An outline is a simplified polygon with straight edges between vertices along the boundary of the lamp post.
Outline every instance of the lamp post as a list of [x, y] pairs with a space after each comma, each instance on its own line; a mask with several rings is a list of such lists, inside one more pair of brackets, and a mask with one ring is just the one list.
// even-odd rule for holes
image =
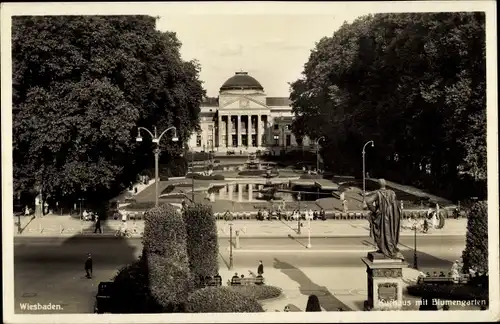
[[316, 151], [316, 155], [317, 161], [316, 166], [317, 166], [316, 170], [318, 173], [319, 175], [319, 143], [321, 140], [325, 140], [325, 138], [326, 137], [322, 136], [315, 141]]
[[161, 151], [160, 148], [160, 141], [162, 137], [167, 131], [172, 130], [174, 131], [174, 135], [171, 140], [175, 142], [179, 140], [178, 139], [176, 129], [176, 127], [174, 126], [169, 127], [165, 130], [158, 136], [156, 127], [155, 125], [153, 133], [147, 129], [143, 127], [138, 127], [138, 135], [136, 139], [137, 142], [142, 142], [142, 138], [140, 133], [141, 129], [145, 131], [152, 137], [152, 141], [156, 144], [156, 148], [154, 149], [155, 159], [155, 207], [158, 207], [159, 203], [159, 163], [159, 155]]
[[364, 144], [362, 151], [363, 169], [363, 204], [366, 204], [365, 197], [366, 190], [365, 181], [365, 149], [367, 145], [371, 143], [373, 148], [374, 146], [374, 142], [372, 139]]
[[232, 246], [233, 242], [232, 237], [232, 228], [233, 224], [231, 223], [229, 223], [230, 229], [230, 243], [229, 250], [230, 248], [229, 263], [229, 270], [232, 270], [233, 266], [233, 251]]
[[414, 235], [414, 263], [413, 265], [414, 269], [418, 269], [417, 251], [417, 221], [416, 219], [413, 225]]
[[309, 214], [308, 221], [308, 241], [307, 248], [310, 249], [311, 247], [311, 223], [310, 216]]
[[300, 191], [297, 196], [298, 206], [298, 226], [297, 233], [300, 234], [301, 234], [301, 219], [300, 206], [300, 202], [301, 198]]

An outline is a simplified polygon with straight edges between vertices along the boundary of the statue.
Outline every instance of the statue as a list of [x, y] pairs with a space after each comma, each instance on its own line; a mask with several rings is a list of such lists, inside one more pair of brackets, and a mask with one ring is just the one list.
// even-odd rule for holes
[[386, 188], [386, 184], [384, 179], [379, 179], [380, 189], [370, 194], [366, 200], [367, 206], [371, 213], [369, 216], [371, 234], [378, 248], [377, 253], [382, 254], [385, 258], [394, 259], [398, 259], [405, 260], [398, 247], [400, 232], [401, 209], [399, 204], [397, 202], [395, 192]]

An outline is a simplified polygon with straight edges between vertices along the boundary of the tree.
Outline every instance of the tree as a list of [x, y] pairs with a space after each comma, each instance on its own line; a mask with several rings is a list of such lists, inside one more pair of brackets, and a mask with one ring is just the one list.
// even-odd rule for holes
[[192, 278], [189, 267], [189, 261], [187, 251], [187, 237], [186, 228], [182, 217], [175, 208], [168, 204], [165, 204], [158, 207], [152, 208], [145, 213], [145, 224], [143, 240], [143, 255], [147, 260], [147, 266], [149, 278], [149, 288], [157, 303], [163, 307], [163, 311], [168, 312], [178, 312], [184, 310], [186, 300], [193, 287], [192, 282]]
[[317, 43], [304, 67], [303, 77], [291, 84], [292, 107], [296, 117], [293, 128], [296, 133], [314, 138], [325, 135], [324, 159], [336, 173], [344, 172], [361, 174], [360, 150], [367, 140], [376, 141], [376, 149], [369, 152], [366, 169], [372, 174], [424, 187], [436, 193], [459, 199], [472, 194], [463, 190], [475, 186], [464, 186], [462, 181], [484, 182], [486, 176], [485, 79], [485, 13], [458, 13], [425, 13], [379, 14], [360, 17], [351, 24], [346, 23], [330, 37], [325, 37]]
[[466, 241], [466, 246], [462, 256], [463, 258], [463, 270], [467, 271], [472, 268], [474, 268], [481, 272], [488, 272], [488, 208], [487, 201], [479, 201], [472, 205], [468, 212], [467, 219], [468, 217]]
[[204, 92], [198, 77], [200, 67], [197, 62], [182, 61], [179, 51], [181, 44], [174, 33], [155, 31], [155, 18], [144, 16], [32, 16], [13, 18], [12, 52], [13, 56], [13, 135], [14, 192], [40, 187], [44, 194], [70, 201], [80, 196], [89, 200], [104, 200], [114, 195], [134, 180], [137, 173], [152, 161], [152, 142], [146, 139], [141, 145], [135, 142], [138, 125], [150, 128], [155, 124], [160, 132], [168, 126], [175, 125], [181, 140], [177, 145], [163, 139], [161, 149], [171, 157], [182, 151], [182, 143], [198, 125], [199, 108]]
[[184, 213], [184, 217], [187, 233], [187, 250], [189, 258], [189, 264], [191, 272], [200, 287], [201, 285], [199, 278], [212, 277], [218, 274], [219, 268], [218, 259], [219, 249], [216, 223], [211, 206], [202, 204], [195, 204], [187, 207]]

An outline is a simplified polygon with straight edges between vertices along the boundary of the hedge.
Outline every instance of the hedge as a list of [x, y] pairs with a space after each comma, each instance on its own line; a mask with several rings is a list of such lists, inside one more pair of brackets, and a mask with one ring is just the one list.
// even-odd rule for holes
[[133, 202], [130, 204], [124, 207], [124, 209], [129, 210], [134, 210], [141, 211], [150, 209], [155, 207], [155, 202], [146, 201], [144, 202]]
[[168, 194], [172, 192], [175, 188], [175, 185], [169, 185], [160, 193], [163, 194]]
[[186, 176], [186, 178], [193, 178], [196, 180], [224, 180], [225, 178], [224, 176], [219, 174], [207, 176], [196, 173], [188, 173]]
[[315, 174], [304, 174], [300, 176], [300, 179], [323, 179], [323, 176], [318, 174], [314, 175]]
[[217, 229], [216, 223], [211, 206], [202, 204], [196, 204], [188, 206], [184, 214], [184, 218], [187, 234], [187, 251], [189, 259], [189, 265], [191, 273], [197, 285], [201, 287], [201, 283], [200, 278], [211, 277], [216, 275], [219, 269], [218, 258], [219, 248], [218, 244]]
[[274, 286], [262, 285], [243, 285], [241, 286], [234, 286], [228, 287], [231, 289], [243, 295], [251, 298], [257, 300], [262, 300], [280, 297], [282, 293], [282, 289]]
[[466, 273], [472, 267], [481, 272], [488, 272], [488, 224], [487, 201], [478, 201], [472, 205], [468, 212], [467, 219], [468, 217], [466, 240], [466, 247], [462, 254], [463, 262], [463, 269]]
[[139, 258], [139, 259], [128, 265], [120, 269], [114, 279], [114, 286], [111, 295], [112, 307], [113, 313], [151, 313], [160, 312], [162, 308], [156, 301], [149, 289], [149, 282], [147, 264], [146, 260], [143, 258]]
[[[259, 176], [264, 177], [267, 175], [267, 171], [265, 170], [245, 170], [240, 172], [239, 171], [238, 175], [243, 176]], [[272, 176], [270, 177], [275, 177], [279, 176], [279, 173], [275, 172], [274, 172], [270, 174]]]
[[241, 294], [228, 287], [208, 287], [197, 290], [189, 296], [186, 306], [186, 312], [191, 313], [249, 313], [264, 312], [263, 308], [256, 300]]
[[192, 290], [192, 278], [189, 269], [189, 263], [186, 244], [187, 236], [185, 225], [182, 216], [170, 205], [166, 204], [161, 206], [150, 209], [145, 214], [145, 223], [143, 239], [144, 253], [147, 258], [147, 262], [149, 273], [149, 286], [152, 294], [160, 305], [164, 306], [164, 311], [169, 312], [182, 311], [189, 294]]
[[484, 300], [488, 301], [489, 295], [488, 288], [479, 287], [474, 285], [464, 284], [435, 285], [433, 284], [415, 284], [407, 287], [408, 294], [419, 297], [426, 297], [449, 300], [459, 300], [463, 301], [474, 300]]

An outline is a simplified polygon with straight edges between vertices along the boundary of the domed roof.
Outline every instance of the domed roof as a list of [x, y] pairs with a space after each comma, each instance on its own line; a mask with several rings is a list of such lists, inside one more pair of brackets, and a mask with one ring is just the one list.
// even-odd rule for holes
[[263, 91], [264, 90], [261, 84], [254, 78], [249, 75], [248, 76], [248, 72], [236, 72], [235, 75], [230, 78], [224, 83], [220, 89], [220, 91], [227, 90], [259, 90]]

